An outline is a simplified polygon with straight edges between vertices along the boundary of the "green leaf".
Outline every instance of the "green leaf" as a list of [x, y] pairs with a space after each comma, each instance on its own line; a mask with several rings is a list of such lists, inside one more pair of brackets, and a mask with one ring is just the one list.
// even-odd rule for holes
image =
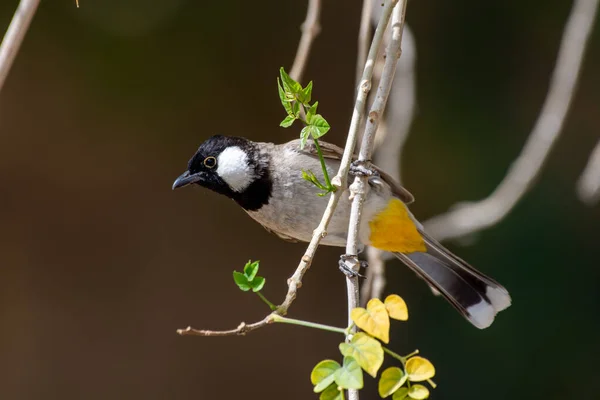
[[317, 101], [309, 108], [306, 114], [306, 120], [308, 125], [311, 125], [311, 121], [313, 120], [317, 110], [318, 105], [318, 101]]
[[292, 103], [292, 112], [294, 117], [297, 118], [299, 117], [300, 109], [300, 103], [296, 101]]
[[413, 399], [420, 400], [421, 400], [425, 399], [429, 397], [429, 391], [425, 386], [418, 384], [414, 384], [416, 385], [412, 385], [408, 391], [408, 396]]
[[253, 262], [249, 260], [246, 264], [244, 268], [244, 274], [247, 278], [247, 282], [252, 282], [258, 271], [260, 261], [255, 261]]
[[309, 103], [310, 103], [312, 94], [313, 83], [311, 80], [306, 87], [301, 90], [298, 94], [298, 99], [301, 103], [305, 105]]
[[301, 85], [293, 79], [288, 75], [282, 66], [280, 69], [280, 75], [284, 90], [286, 94], [294, 94], [294, 98], [302, 89]]
[[301, 131], [300, 136], [301, 141], [300, 143], [300, 147], [301, 151], [305, 147], [307, 142], [310, 137], [311, 132], [309, 126], [305, 126]]
[[314, 183], [313, 180], [313, 176], [315, 175], [311, 172], [313, 171], [308, 171], [302, 170], [302, 175], [303, 179], [309, 182]]
[[328, 188], [320, 182], [313, 172], [309, 170], [309, 171], [302, 170], [302, 177], [309, 182], [310, 182], [322, 190], [328, 190]]
[[432, 378], [435, 374], [435, 369], [432, 363], [428, 360], [424, 358], [419, 356], [415, 356], [407, 360], [406, 365], [406, 371], [408, 375], [408, 379], [413, 382], [418, 382], [427, 380]]
[[[314, 392], [318, 393], [326, 389], [330, 385], [334, 382], [335, 378], [335, 372], [341, 368], [340, 364], [333, 360], [323, 360], [316, 365], [312, 370], [310, 378], [313, 385], [315, 385]], [[336, 388], [337, 391], [337, 385]]]
[[289, 115], [285, 117], [285, 118], [282, 122], [281, 120], [280, 126], [286, 128], [291, 126], [297, 118], [295, 116]]
[[235, 282], [242, 291], [249, 291], [251, 287], [246, 276], [243, 274], [237, 271], [233, 271], [233, 278]]
[[379, 380], [378, 389], [380, 397], [385, 398], [398, 390], [406, 381], [407, 377], [400, 368], [396, 367], [390, 367], [383, 371]]
[[389, 336], [390, 322], [388, 314], [384, 304], [378, 298], [372, 298], [367, 304], [367, 309], [359, 307], [355, 308], [351, 311], [351, 318], [357, 326], [369, 334], [381, 340], [385, 343], [389, 343]]
[[379, 369], [383, 363], [384, 357], [384, 353], [380, 342], [365, 333], [356, 333], [351, 339], [350, 343], [341, 343], [339, 346], [340, 352], [345, 356], [353, 357], [364, 370], [370, 375], [375, 378]]
[[319, 114], [315, 114], [311, 119], [309, 126], [313, 128], [311, 132], [313, 138], [318, 139], [324, 135], [330, 130], [330, 126], [326, 120]]
[[290, 100], [287, 99], [286, 96], [285, 92], [281, 84], [281, 82], [278, 77], [277, 81], [279, 97], [282, 104], [288, 115], [292, 114], [292, 106]]
[[344, 357], [343, 366], [335, 372], [335, 383], [340, 387], [346, 389], [361, 389], [363, 386], [363, 377], [361, 368], [357, 361], [352, 357]]
[[256, 276], [250, 284], [252, 288], [253, 292], [259, 292], [264, 286], [266, 281], [267, 280], [263, 277], [258, 276], [257, 278]]
[[404, 400], [408, 395], [409, 389], [406, 387], [401, 387], [395, 392], [394, 393], [392, 399], [395, 400]]
[[336, 384], [332, 384], [326, 388], [321, 394], [319, 398], [319, 400], [344, 400], [343, 392], [339, 390], [337, 385]]

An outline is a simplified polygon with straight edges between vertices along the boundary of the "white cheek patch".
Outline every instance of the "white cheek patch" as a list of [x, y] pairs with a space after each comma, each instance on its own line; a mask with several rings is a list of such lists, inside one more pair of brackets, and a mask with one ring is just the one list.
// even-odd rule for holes
[[255, 177], [251, 168], [248, 164], [248, 154], [239, 147], [235, 146], [233, 147], [229, 147], [222, 151], [218, 157], [217, 168], [216, 172], [229, 186], [234, 191], [241, 192], [249, 186], [253, 181]]

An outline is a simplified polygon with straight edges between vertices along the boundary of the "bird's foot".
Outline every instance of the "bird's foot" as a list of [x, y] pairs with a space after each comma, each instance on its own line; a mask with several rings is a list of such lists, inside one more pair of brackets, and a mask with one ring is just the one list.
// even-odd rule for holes
[[354, 278], [358, 277], [363, 278], [366, 277], [354, 269], [356, 268], [359, 269], [368, 267], [368, 263], [365, 261], [360, 261], [356, 255], [342, 254], [338, 263], [340, 271], [349, 278]]
[[368, 160], [363, 161], [361, 160], [356, 160], [351, 163], [349, 171], [350, 174], [355, 176], [370, 177], [376, 177], [380, 176], [379, 172], [370, 165], [372, 161]]

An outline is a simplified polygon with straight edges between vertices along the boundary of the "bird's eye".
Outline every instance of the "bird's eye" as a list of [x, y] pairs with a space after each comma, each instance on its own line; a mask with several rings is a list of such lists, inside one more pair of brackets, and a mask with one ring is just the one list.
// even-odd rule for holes
[[214, 168], [216, 165], [217, 161], [215, 157], [211, 156], [207, 157], [206, 157], [203, 162], [204, 164], [207, 168]]

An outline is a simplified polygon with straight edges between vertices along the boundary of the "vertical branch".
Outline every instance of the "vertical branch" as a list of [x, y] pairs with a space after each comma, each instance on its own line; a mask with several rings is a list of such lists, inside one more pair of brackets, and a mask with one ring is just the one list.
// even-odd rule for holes
[[[373, 69], [378, 52], [381, 45], [386, 28], [391, 17], [392, 11], [398, 0], [387, 0], [381, 17], [377, 26], [364, 68], [352, 116], [348, 135], [338, 174], [332, 180], [333, 185], [337, 187], [345, 188], [347, 185], [348, 174], [359, 130], [359, 123], [364, 115], [366, 100], [371, 86], [371, 82], [373, 75]], [[356, 279], [348, 281], [349, 299], [349, 310], [356, 307], [354, 299], [358, 297], [358, 290], [356, 289], [350, 294], [351, 288], [358, 286]], [[357, 243], [358, 235], [356, 235], [352, 241], [349, 235], [346, 250], [347, 254], [357, 254]]]
[[600, 140], [592, 152], [587, 165], [584, 170], [577, 184], [577, 190], [579, 198], [588, 205], [593, 205], [600, 200]]
[[560, 134], [575, 91], [587, 43], [591, 33], [598, 6], [598, 0], [575, 0], [566, 24], [546, 99], [535, 125], [520, 154], [511, 166], [507, 174], [494, 191], [486, 198], [477, 202], [458, 205], [446, 213], [432, 218], [424, 224], [427, 231], [440, 241], [464, 236], [484, 229], [494, 225], [504, 218], [524, 195], [540, 173], [550, 153]]
[[0, 46], [0, 90], [2, 89], [7, 76], [10, 70], [34, 15], [41, 0], [21, 0], [14, 15]]
[[[416, 110], [416, 75], [415, 71], [416, 55], [416, 45], [414, 35], [405, 23], [402, 40], [402, 56], [398, 62], [396, 76], [393, 82], [387, 108], [381, 120], [375, 140], [375, 149], [373, 159], [375, 164], [388, 173], [399, 182], [401, 182], [401, 164], [402, 154]], [[370, 247], [365, 251], [369, 267], [366, 272], [366, 279], [361, 286], [361, 301], [364, 305], [372, 297], [381, 298], [385, 285], [385, 268], [386, 252]], [[377, 75], [378, 68], [376, 66], [375, 70]]]
[[[382, 16], [374, 36], [376, 38], [382, 36], [390, 17], [389, 12], [393, 10], [391, 33], [392, 38], [386, 50], [386, 59], [381, 79], [378, 88], [375, 99], [368, 115], [358, 159], [368, 166], [373, 149], [374, 141], [380, 118], [385, 108], [395, 73], [397, 62], [401, 53], [401, 43], [407, 0], [391, 0], [386, 5], [389, 9], [384, 9]], [[349, 190], [353, 198], [349, 223], [348, 236], [346, 248], [346, 254], [357, 255], [359, 243], [359, 233], [362, 210], [368, 189], [367, 176], [357, 176]], [[359, 300], [358, 281], [356, 277], [347, 277], [347, 289], [349, 316], [352, 309], [359, 306]], [[378, 50], [372, 46], [369, 54], [370, 56], [365, 65], [365, 73], [370, 68], [370, 79], [372, 76], [373, 62]], [[358, 391], [348, 391], [349, 400], [358, 399]], [[366, 99], [367, 92], [360, 89], [358, 97], [364, 96], [362, 105]], [[365, 87], [364, 78], [360, 88]], [[357, 268], [356, 264], [350, 267]]]
[[388, 0], [385, 4], [382, 14], [376, 29], [363, 71], [359, 86], [359, 88], [352, 115], [348, 134], [338, 174], [332, 180], [332, 184], [337, 187], [346, 187], [347, 183], [347, 177], [359, 130], [359, 122], [364, 115], [367, 96], [371, 88], [371, 83], [373, 75], [373, 70], [376, 58], [388, 23], [392, 12], [393, 7], [397, 4], [398, 0]]
[[289, 75], [295, 80], [300, 82], [308, 59], [313, 41], [320, 31], [320, 26], [319, 21], [321, 6], [321, 0], [309, 0], [306, 19], [302, 25], [302, 36], [297, 50], [295, 59]]

